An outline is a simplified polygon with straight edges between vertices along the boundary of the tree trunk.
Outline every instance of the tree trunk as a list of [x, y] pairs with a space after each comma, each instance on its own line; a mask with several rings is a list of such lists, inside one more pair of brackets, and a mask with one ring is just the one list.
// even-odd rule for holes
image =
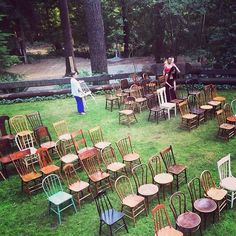
[[129, 38], [130, 34], [129, 27], [129, 23], [127, 18], [128, 12], [127, 5], [125, 1], [126, 0], [120, 0], [121, 9], [123, 24], [123, 30], [124, 38], [123, 36], [124, 48], [124, 57], [128, 57], [129, 55]]
[[107, 65], [106, 48], [104, 34], [104, 28], [102, 15], [101, 8], [101, 0], [86, 0], [85, 3], [85, 9], [87, 28], [88, 39], [90, 54], [91, 64], [91, 68], [93, 73], [106, 73], [108, 72]]
[[69, 17], [68, 3], [67, 0], [59, 0], [60, 10], [61, 25], [63, 30], [64, 46], [64, 52], [66, 67], [66, 71], [65, 75], [68, 76], [68, 75], [72, 75], [77, 72], [75, 61], [74, 53], [73, 48], [73, 41], [71, 27]]

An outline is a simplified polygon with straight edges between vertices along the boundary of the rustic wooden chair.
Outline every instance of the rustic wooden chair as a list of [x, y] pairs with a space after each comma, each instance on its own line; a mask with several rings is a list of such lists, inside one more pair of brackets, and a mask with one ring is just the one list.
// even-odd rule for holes
[[196, 98], [197, 94], [201, 91], [195, 89], [195, 85], [199, 84], [199, 80], [198, 79], [190, 78], [185, 81], [185, 86], [187, 91], [187, 95], [188, 97], [192, 102], [192, 103], [196, 102]]
[[33, 132], [34, 131], [30, 130], [26, 117], [23, 115], [17, 115], [13, 117], [9, 119], [9, 121], [12, 128], [14, 129], [15, 133], [21, 136], [28, 135], [26, 134], [31, 134], [32, 136]]
[[0, 138], [2, 139], [6, 139], [11, 140], [9, 141], [13, 144], [15, 137], [12, 133], [11, 131], [11, 127], [9, 122], [10, 118], [10, 117], [6, 115], [2, 115], [1, 117], [0, 115]]
[[103, 162], [104, 163], [106, 167], [106, 171], [111, 174], [111, 180], [116, 180], [118, 176], [119, 173], [123, 173], [123, 172], [127, 174], [126, 167], [126, 166], [124, 163], [118, 162], [113, 148], [110, 146], [109, 146], [101, 150], [101, 155]]
[[163, 87], [159, 89], [157, 89], [158, 104], [159, 102], [160, 107], [164, 109], [167, 113], [168, 115], [168, 119], [170, 119], [170, 112], [173, 111], [174, 111], [175, 117], [176, 115], [176, 105], [175, 103], [167, 102], [166, 93], [166, 89], [167, 88]]
[[134, 224], [136, 223], [136, 217], [144, 211], [146, 212], [146, 216], [148, 214], [145, 203], [145, 198], [134, 193], [134, 191], [131, 183], [129, 178], [128, 177], [123, 175], [118, 178], [115, 182], [115, 188], [122, 205], [121, 210], [127, 217], [133, 220]]
[[55, 174], [52, 174], [45, 177], [42, 182], [43, 189], [46, 195], [49, 202], [49, 214], [51, 210], [52, 211], [58, 216], [58, 221], [60, 225], [61, 223], [61, 212], [70, 207], [72, 207], [76, 213], [77, 211], [72, 195], [65, 192], [64, 191], [59, 177]]
[[[128, 230], [124, 217], [124, 213], [121, 212], [114, 209], [109, 198], [108, 197], [105, 191], [102, 191], [97, 194], [94, 199], [95, 199], [95, 201], [100, 220], [99, 235], [102, 235], [102, 228], [105, 223], [109, 228], [109, 235], [115, 235], [113, 234], [124, 227], [128, 234]], [[106, 232], [103, 232], [103, 236], [104, 234]]]
[[105, 148], [111, 145], [111, 142], [106, 141], [104, 140], [102, 130], [100, 126], [97, 126], [93, 128], [88, 130], [91, 140], [95, 148], [96, 148], [100, 151]]
[[149, 200], [155, 197], [156, 195], [160, 204], [159, 194], [159, 190], [158, 186], [152, 183], [148, 183], [148, 167], [145, 163], [138, 165], [133, 168], [132, 171], [133, 176], [137, 191], [137, 193], [145, 198], [147, 210], [149, 210]]
[[30, 150], [28, 148], [27, 150], [19, 151], [12, 154], [10, 154], [10, 158], [14, 165], [21, 179], [21, 190], [25, 192], [30, 195], [34, 192], [42, 188], [42, 183], [41, 185], [42, 179], [42, 174], [36, 171], [34, 164], [28, 165], [28, 162], [24, 159], [30, 154]]
[[54, 151], [56, 146], [56, 142], [52, 140], [52, 139], [47, 127], [45, 126], [41, 126], [37, 128], [36, 128], [34, 132], [36, 140], [40, 147], [44, 148], [48, 148], [46, 149], [50, 150]]
[[63, 120], [53, 123], [53, 126], [59, 140], [64, 140], [68, 141], [69, 144], [67, 145], [70, 145], [71, 137], [67, 124], [65, 120]]
[[124, 92], [123, 92], [121, 88], [118, 88], [117, 90], [116, 88], [114, 92], [116, 97], [118, 97], [120, 105], [124, 103], [125, 99], [129, 94]]
[[204, 191], [204, 195], [209, 198], [213, 199], [216, 202], [217, 206], [218, 216], [220, 216], [220, 212], [227, 206], [227, 191], [223, 189], [217, 187], [213, 179], [212, 178], [210, 171], [206, 170], [205, 170], [201, 173], [200, 178], [201, 185]]
[[[193, 101], [195, 102], [191, 102], [190, 100], [190, 96], [188, 99], [188, 103], [190, 110], [192, 114], [196, 114], [198, 117], [198, 124], [203, 123], [205, 120], [205, 110], [201, 109], [197, 98]], [[199, 96], [199, 92], [198, 95], [195, 96]]]
[[112, 189], [111, 180], [110, 182], [110, 177], [109, 173], [105, 172], [101, 169], [101, 166], [98, 155], [98, 151], [95, 149], [94, 149], [89, 152], [80, 155], [80, 158], [83, 168], [85, 171], [89, 179], [89, 182], [93, 184], [95, 188], [95, 194], [97, 194], [100, 190], [104, 190], [110, 188]]
[[120, 104], [119, 99], [116, 95], [112, 94], [105, 94], [106, 103], [105, 105], [105, 109], [110, 110], [112, 112], [113, 109], [115, 105], [116, 105], [119, 110], [120, 108]]
[[205, 120], [205, 121], [210, 118], [212, 117], [213, 113], [213, 106], [209, 105], [206, 101], [204, 91], [202, 91], [196, 95], [196, 99], [198, 104], [200, 108], [200, 109], [204, 110]]
[[235, 199], [236, 199], [236, 177], [233, 176], [231, 170], [231, 163], [230, 154], [228, 154], [228, 155], [224, 157], [217, 162], [219, 176], [220, 178], [220, 186], [224, 189], [228, 191], [228, 200], [231, 204], [231, 208], [233, 208], [233, 204]]
[[74, 194], [76, 196], [76, 200], [80, 208], [81, 204], [81, 201], [90, 196], [91, 196], [91, 192], [92, 193], [90, 188], [89, 183], [88, 183], [84, 181], [80, 180], [79, 176], [74, 167], [73, 164], [66, 164], [63, 168], [64, 173], [66, 178], [67, 184], [67, 186], [70, 191], [70, 193]]
[[214, 222], [215, 211], [217, 208], [217, 206], [214, 200], [208, 198], [204, 198], [202, 193], [202, 189], [200, 181], [201, 180], [197, 177], [195, 177], [187, 184], [189, 193], [191, 198], [192, 209], [193, 213], [194, 211], [200, 214], [200, 215], [204, 220], [204, 228], [206, 228], [206, 220], [208, 215], [213, 215], [213, 224]]
[[186, 166], [181, 164], [177, 164], [175, 158], [171, 144], [170, 146], [164, 149], [160, 152], [160, 154], [165, 165], [167, 173], [169, 173], [173, 175], [176, 180], [177, 190], [178, 192], [179, 188], [179, 184], [184, 181], [187, 183], [187, 168]]
[[170, 207], [171, 209], [176, 222], [176, 225], [177, 229], [181, 230], [183, 233], [187, 235], [187, 234], [191, 235], [191, 233], [196, 231], [198, 230], [200, 231], [200, 235], [202, 236], [201, 225], [201, 217], [197, 214], [188, 210], [187, 211], [186, 201], [186, 197], [184, 193], [180, 192], [175, 192], [170, 198]]
[[236, 116], [236, 99], [235, 99], [231, 101], [231, 108], [234, 116]]
[[156, 121], [158, 124], [159, 118], [164, 117], [166, 120], [166, 114], [164, 108], [160, 108], [160, 107], [157, 103], [157, 102], [156, 98], [152, 99], [148, 99], [147, 104], [148, 102], [148, 106], [149, 112], [148, 121], [153, 117]]
[[222, 103], [223, 105], [225, 102], [226, 98], [222, 96], [219, 96], [217, 93], [217, 89], [216, 85], [212, 84], [211, 85], [211, 93], [213, 101], [218, 101]]
[[120, 153], [124, 163], [126, 162], [129, 163], [130, 169], [131, 170], [135, 162], [139, 162], [140, 165], [141, 163], [141, 162], [139, 154], [136, 153], [133, 149], [130, 136], [123, 138], [116, 142], [116, 145]]
[[226, 118], [234, 115], [233, 114], [231, 107], [229, 103], [225, 103], [223, 107], [223, 109], [225, 113]]
[[187, 100], [185, 100], [179, 104], [179, 108], [181, 116], [181, 127], [186, 128], [190, 131], [194, 128], [198, 126], [198, 116], [195, 114], [191, 113], [190, 109], [189, 108]]
[[152, 216], [154, 224], [154, 230], [155, 236], [183, 236], [183, 233], [175, 229], [171, 224], [166, 210], [165, 205], [161, 204], [157, 204], [153, 210], [152, 211]]
[[143, 97], [142, 95], [141, 88], [137, 85], [135, 84], [131, 86], [130, 89], [131, 90], [130, 95], [131, 96], [135, 98], [135, 103], [139, 112], [142, 112], [142, 110], [147, 108], [147, 98]]
[[223, 139], [228, 140], [235, 135], [235, 125], [227, 123], [226, 124], [226, 119], [224, 110], [222, 109], [221, 109], [216, 112], [216, 116], [218, 124], [218, 134], [217, 132], [218, 137], [222, 138]]
[[31, 126], [32, 130], [34, 131], [38, 128], [44, 126], [39, 112], [37, 111], [26, 115], [26, 117], [28, 121]]
[[39, 148], [36, 153], [38, 155], [39, 159], [40, 170], [43, 174], [45, 176], [54, 173], [60, 175], [60, 167], [54, 164], [50, 155], [47, 148]]
[[172, 194], [172, 188], [173, 178], [172, 174], [168, 173], [162, 172], [161, 161], [160, 157], [157, 155], [153, 155], [148, 161], [148, 165], [152, 176], [152, 180], [153, 184], [158, 184], [158, 187], [159, 185], [161, 189], [162, 187], [163, 197], [165, 201], [165, 188], [166, 186], [170, 186], [171, 192]]
[[213, 111], [214, 113], [221, 108], [221, 102], [219, 101], [213, 100], [212, 95], [212, 85], [205, 85], [204, 87], [205, 99], [207, 103], [208, 104], [212, 106], [213, 107]]

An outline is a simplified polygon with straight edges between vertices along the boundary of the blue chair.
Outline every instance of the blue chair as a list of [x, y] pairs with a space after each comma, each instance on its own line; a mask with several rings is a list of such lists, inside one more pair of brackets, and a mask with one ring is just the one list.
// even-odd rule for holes
[[74, 209], [76, 213], [77, 211], [72, 195], [65, 192], [63, 190], [59, 176], [55, 174], [51, 174], [44, 178], [42, 182], [43, 189], [47, 196], [49, 203], [49, 212], [50, 214], [50, 210], [57, 214], [58, 216], [59, 224], [61, 224], [61, 212], [66, 209], [72, 206]]

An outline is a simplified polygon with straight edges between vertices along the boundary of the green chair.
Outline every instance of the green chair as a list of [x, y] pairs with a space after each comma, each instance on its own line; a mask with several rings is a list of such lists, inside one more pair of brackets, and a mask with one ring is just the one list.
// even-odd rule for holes
[[231, 108], [233, 112], [234, 117], [236, 114], [236, 99], [235, 99], [233, 100], [232, 100], [231, 104]]
[[76, 213], [77, 211], [72, 195], [65, 192], [63, 190], [59, 176], [55, 174], [51, 174], [44, 178], [42, 182], [43, 189], [47, 196], [49, 203], [49, 212], [50, 214], [50, 210], [57, 214], [58, 216], [59, 224], [61, 224], [61, 212], [66, 209], [72, 206], [74, 209]]

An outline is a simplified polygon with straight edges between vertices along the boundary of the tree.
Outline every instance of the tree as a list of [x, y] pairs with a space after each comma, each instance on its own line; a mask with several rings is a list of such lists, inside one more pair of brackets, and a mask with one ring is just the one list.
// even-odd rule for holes
[[101, 4], [101, 0], [86, 0], [85, 3], [85, 10], [87, 29], [88, 39], [90, 54], [91, 64], [91, 68], [93, 73], [107, 73], [108, 71], [107, 66], [106, 45], [105, 46], [104, 28], [102, 14]]
[[73, 48], [73, 41], [71, 27], [69, 17], [69, 13], [67, 0], [60, 0], [60, 9], [61, 25], [63, 29], [64, 47], [64, 53], [66, 65], [66, 71], [65, 75], [71, 75], [77, 72], [76, 66], [75, 64], [75, 60]]

